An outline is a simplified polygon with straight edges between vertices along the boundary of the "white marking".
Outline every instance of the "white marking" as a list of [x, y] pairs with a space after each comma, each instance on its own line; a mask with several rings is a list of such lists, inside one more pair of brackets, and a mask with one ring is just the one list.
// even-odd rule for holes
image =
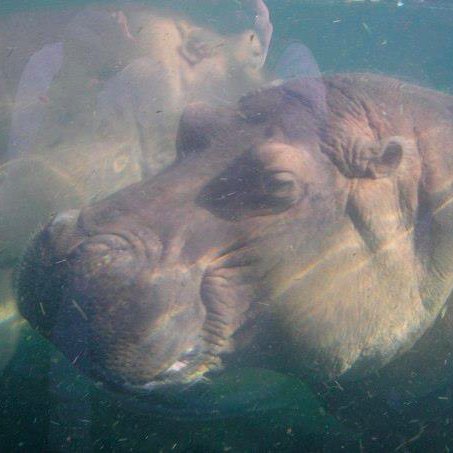
[[180, 361], [176, 361], [174, 364], [167, 369], [167, 372], [177, 372], [181, 370], [187, 366], [187, 363]]

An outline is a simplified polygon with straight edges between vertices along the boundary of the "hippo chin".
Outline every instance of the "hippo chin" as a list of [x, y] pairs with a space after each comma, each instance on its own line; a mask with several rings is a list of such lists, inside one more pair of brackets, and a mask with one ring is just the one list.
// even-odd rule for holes
[[274, 343], [285, 369], [316, 381], [344, 378], [361, 379], [369, 372], [407, 361], [408, 352], [425, 341], [434, 323], [450, 339], [449, 324], [437, 325], [448, 310], [447, 302], [453, 287], [453, 205], [451, 201], [453, 173], [453, 97], [380, 76], [358, 74], [325, 77], [322, 97], [307, 80], [294, 80], [245, 96], [236, 109], [212, 109], [201, 103], [190, 106], [183, 114], [177, 140], [178, 156], [174, 164], [150, 180], [127, 187], [99, 203], [57, 215], [33, 240], [19, 268], [16, 284], [20, 310], [32, 326], [57, 345], [75, 365], [102, 380], [130, 390], [149, 389], [164, 385], [194, 382], [242, 354], [261, 357], [270, 366], [267, 345]]

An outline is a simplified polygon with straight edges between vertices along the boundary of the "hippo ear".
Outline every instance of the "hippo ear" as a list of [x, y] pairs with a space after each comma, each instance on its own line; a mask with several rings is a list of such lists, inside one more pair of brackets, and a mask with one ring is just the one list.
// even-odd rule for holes
[[391, 176], [399, 166], [403, 158], [404, 140], [399, 137], [391, 137], [386, 140], [377, 142], [372, 142], [361, 140], [356, 140], [350, 149], [346, 157], [347, 165], [347, 174], [354, 178], [366, 178], [377, 179]]
[[181, 38], [181, 45], [179, 50], [181, 54], [191, 65], [195, 65], [201, 62], [206, 58], [210, 58], [215, 52], [216, 46], [212, 46], [212, 34], [201, 28], [191, 26], [187, 21], [179, 21], [177, 25]]
[[399, 137], [393, 137], [385, 141], [381, 146], [377, 148], [379, 150], [377, 154], [371, 158], [368, 167], [368, 171], [371, 177], [374, 179], [391, 176], [399, 166], [402, 160], [403, 154], [403, 143]]
[[200, 102], [191, 104], [187, 106], [182, 115], [179, 125], [176, 142], [177, 156], [178, 160], [182, 159], [191, 154], [200, 152], [208, 148], [214, 135], [214, 133], [217, 129], [217, 111], [205, 103]]

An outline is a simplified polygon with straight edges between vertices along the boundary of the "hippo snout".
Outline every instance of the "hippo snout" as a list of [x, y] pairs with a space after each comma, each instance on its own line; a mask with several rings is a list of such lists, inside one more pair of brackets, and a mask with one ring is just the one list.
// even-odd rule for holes
[[58, 215], [41, 231], [34, 237], [25, 252], [16, 272], [15, 286], [18, 303], [21, 312], [38, 331], [47, 336], [55, 323], [55, 319], [61, 297], [62, 288], [60, 276], [66, 268], [66, 251], [67, 239], [74, 230], [79, 213], [79, 210], [70, 210]]
[[198, 296], [197, 279], [190, 270], [165, 266], [159, 263], [159, 256], [142, 247], [143, 241], [136, 233], [116, 226], [87, 230], [81, 211], [69, 211], [57, 215], [31, 242], [19, 267], [16, 278], [16, 291], [20, 311], [33, 327], [50, 340], [82, 371], [115, 386], [153, 389], [157, 384], [186, 380], [186, 374], [195, 370], [203, 361], [205, 347], [200, 334], [205, 318], [205, 309]]

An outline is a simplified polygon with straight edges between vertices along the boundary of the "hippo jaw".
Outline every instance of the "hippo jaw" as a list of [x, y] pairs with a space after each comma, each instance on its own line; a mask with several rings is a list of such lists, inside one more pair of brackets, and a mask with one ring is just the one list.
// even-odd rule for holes
[[206, 373], [221, 368], [220, 354], [229, 348], [230, 336], [239, 323], [232, 327], [224, 320], [220, 319], [219, 308], [207, 309], [207, 301], [213, 294], [211, 281], [217, 278], [215, 268], [209, 270], [172, 264], [153, 269], [152, 260], [161, 252], [159, 243], [149, 231], [142, 230], [133, 232], [113, 228], [109, 230], [86, 233], [82, 225], [80, 211], [69, 211], [59, 215], [33, 240], [26, 253], [17, 274], [16, 287], [20, 310], [34, 328], [56, 345], [79, 369], [115, 389], [136, 392], [149, 391], [169, 385], [188, 384], [201, 380]]

